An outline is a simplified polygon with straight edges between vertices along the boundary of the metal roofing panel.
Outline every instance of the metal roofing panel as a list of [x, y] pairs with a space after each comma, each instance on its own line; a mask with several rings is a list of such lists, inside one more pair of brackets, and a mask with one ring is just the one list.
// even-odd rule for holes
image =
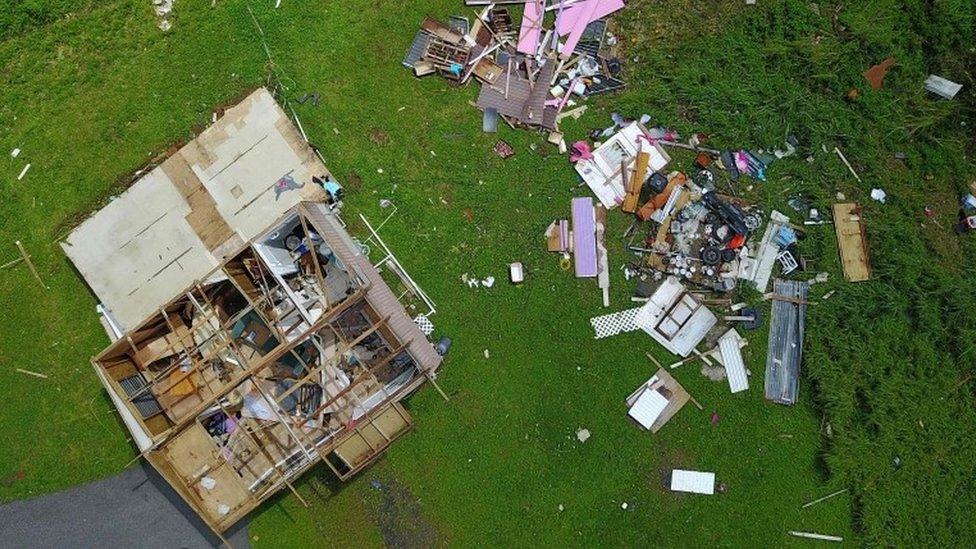
[[[477, 103], [479, 109], [495, 108], [502, 115], [513, 118], [521, 117], [524, 105], [528, 99], [531, 89], [528, 80], [516, 74], [514, 69], [510, 75], [503, 74], [494, 85], [482, 84]], [[506, 88], [508, 93], [506, 98]]]
[[652, 425], [668, 405], [668, 399], [655, 389], [645, 389], [627, 413], [645, 429], [650, 429]]
[[714, 494], [715, 474], [711, 472], [703, 472], [677, 469], [673, 469], [671, 479], [671, 490], [685, 492], [710, 495]]
[[[796, 402], [798, 392], [799, 372], [802, 355], [805, 305], [782, 300], [773, 299], [764, 389], [766, 399], [789, 406]], [[809, 286], [806, 282], [777, 280], [774, 283], [774, 292], [778, 295], [792, 299], [805, 300]]]
[[747, 390], [749, 386], [748, 379], [746, 371], [738, 341], [737, 333], [733, 330], [719, 339], [719, 345], [723, 362], [725, 367], [731, 392], [735, 393]]
[[417, 32], [411, 45], [402, 62], [403, 65], [408, 68], [413, 68], [415, 63], [421, 60], [426, 49], [430, 34], [422, 29]]

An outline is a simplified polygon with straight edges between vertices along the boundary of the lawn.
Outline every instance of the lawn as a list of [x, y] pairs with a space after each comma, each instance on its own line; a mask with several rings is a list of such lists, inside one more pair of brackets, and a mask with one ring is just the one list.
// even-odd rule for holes
[[[179, 0], [170, 33], [159, 32], [147, 0], [39, 1], [0, 8], [0, 265], [17, 256], [13, 240], [23, 241], [50, 289], [43, 289], [23, 266], [0, 270], [0, 417], [5, 442], [0, 448], [0, 502], [29, 497], [116, 473], [135, 453], [87, 361], [108, 343], [94, 313], [95, 300], [56, 243], [86, 213], [105, 203], [140, 166], [209, 121], [212, 110], [262, 83], [272, 68], [294, 95], [318, 91], [321, 104], [295, 105], [305, 130], [348, 191], [345, 219], [362, 235], [357, 213], [381, 221], [381, 197], [399, 208], [381, 232], [407, 269], [438, 304], [437, 333], [455, 340], [440, 381], [451, 402], [426, 388], [408, 402], [418, 427], [351, 483], [339, 486], [321, 466], [297, 483], [310, 509], [289, 494], [274, 498], [252, 517], [251, 536], [256, 546], [494, 545], [499, 546], [769, 545], [791, 543], [787, 529], [834, 534], [869, 545], [957, 545], [974, 538], [976, 425], [974, 243], [952, 233], [958, 195], [976, 176], [972, 158], [976, 61], [972, 1], [880, 1], [856, 5], [791, 1], [713, 2], [633, 0], [616, 19], [626, 50], [627, 91], [592, 102], [585, 117], [562, 128], [572, 141], [609, 124], [612, 111], [676, 128], [683, 134], [705, 132], [716, 147], [774, 148], [794, 133], [803, 145], [800, 155], [774, 163], [768, 180], [743, 193], [791, 215], [786, 200], [800, 193], [826, 212], [838, 192], [864, 204], [874, 270], [872, 282], [844, 283], [831, 226], [813, 227], [801, 248], [815, 272], [830, 272], [830, 282], [813, 287], [812, 299], [836, 292], [809, 310], [800, 403], [791, 409], [763, 402], [761, 391], [767, 334], [753, 331], [745, 354], [753, 373], [750, 392], [730, 396], [726, 382], [709, 382], [690, 364], [673, 373], [706, 410], [687, 405], [658, 435], [643, 434], [626, 419], [623, 398], [654, 372], [644, 353], [674, 360], [645, 336], [631, 334], [594, 342], [587, 318], [606, 312], [594, 283], [575, 279], [545, 250], [542, 232], [554, 218], [568, 215], [570, 197], [584, 195], [570, 164], [538, 134], [501, 128], [499, 136], [483, 135], [473, 87], [457, 89], [436, 78], [417, 80], [398, 63], [424, 14], [445, 16], [465, 10], [460, 0], [310, 2], [232, 1]], [[662, 478], [673, 466], [715, 471], [729, 492], [712, 497], [682, 497], [663, 489]], [[530, 272], [525, 285], [472, 289], [460, 281], [463, 273], [503, 280], [510, 261], [522, 261]], [[612, 311], [630, 307], [631, 286], [616, 269], [627, 257], [611, 239]], [[952, 103], [926, 95], [920, 83], [933, 71], [967, 86]], [[869, 89], [860, 72], [891, 55], [898, 61], [880, 92]], [[489, 150], [498, 137], [511, 142], [517, 155], [502, 161]], [[802, 511], [800, 504], [843, 487], [851, 492]], [[835, 145], [844, 151], [864, 181], [858, 183], [832, 152]], [[620, 234], [629, 222], [614, 211], [608, 234]], [[870, 188], [881, 186], [890, 197], [884, 205], [869, 200]], [[248, 7], [261, 28], [274, 62], [270, 64]], [[593, 434], [583, 445], [574, 436], [581, 426]], [[47, 379], [24, 376], [15, 367], [46, 373]], [[33, 166], [22, 181], [15, 180], [27, 161]]]

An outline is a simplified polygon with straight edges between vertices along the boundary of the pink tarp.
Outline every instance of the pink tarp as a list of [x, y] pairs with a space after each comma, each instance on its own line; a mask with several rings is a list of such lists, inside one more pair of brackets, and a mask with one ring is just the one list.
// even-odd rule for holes
[[517, 47], [517, 51], [529, 55], [535, 55], [539, 48], [542, 32], [542, 25], [544, 14], [544, 0], [530, 0], [525, 3]]

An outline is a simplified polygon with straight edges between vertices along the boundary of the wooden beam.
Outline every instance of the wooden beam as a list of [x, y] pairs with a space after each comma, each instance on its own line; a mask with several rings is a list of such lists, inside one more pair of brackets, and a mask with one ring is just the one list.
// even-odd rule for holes
[[[253, 364], [247, 367], [237, 376], [227, 383], [220, 391], [191, 410], [185, 418], [181, 420], [159, 435], [159, 440], [152, 445], [146, 452], [156, 449], [166, 441], [172, 433], [177, 432], [201, 413], [211, 406], [217, 400], [222, 398], [240, 383], [276, 360], [294, 346], [280, 345], [269, 353], [261, 357]], [[368, 284], [361, 287], [354, 293], [325, 313], [313, 325], [307, 333], [315, 331], [328, 324], [338, 315], [354, 305], [364, 296], [369, 286]]]
[[31, 260], [29, 255], [22, 244], [18, 239], [15, 243], [21, 254], [23, 260], [28, 266], [30, 270], [33, 275], [41, 285], [44, 288], [48, 290], [50, 289], [44, 282], [41, 278], [34, 264]]
[[371, 366], [362, 374], [353, 379], [349, 386], [341, 390], [327, 401], [323, 403], [307, 416], [314, 416], [323, 411], [339, 399], [346, 395], [354, 388], [380, 368], [386, 366], [394, 358], [406, 349], [410, 342], [401, 343], [399, 347], [381, 361], [375, 365]]

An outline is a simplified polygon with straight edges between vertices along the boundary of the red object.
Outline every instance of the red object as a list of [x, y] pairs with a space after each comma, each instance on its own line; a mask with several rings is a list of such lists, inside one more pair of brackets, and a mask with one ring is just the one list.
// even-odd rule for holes
[[695, 162], [696, 166], [703, 169], [707, 168], [711, 162], [711, 157], [707, 154], [701, 151], [697, 156]]
[[884, 79], [889, 69], [893, 66], [895, 62], [893, 58], [889, 57], [880, 63], [863, 72], [862, 74], [868, 81], [873, 90], [878, 90], [882, 89]]
[[741, 234], [737, 234], [730, 240], [727, 246], [727, 249], [737, 249], [741, 248], [744, 244], [747, 236]]

